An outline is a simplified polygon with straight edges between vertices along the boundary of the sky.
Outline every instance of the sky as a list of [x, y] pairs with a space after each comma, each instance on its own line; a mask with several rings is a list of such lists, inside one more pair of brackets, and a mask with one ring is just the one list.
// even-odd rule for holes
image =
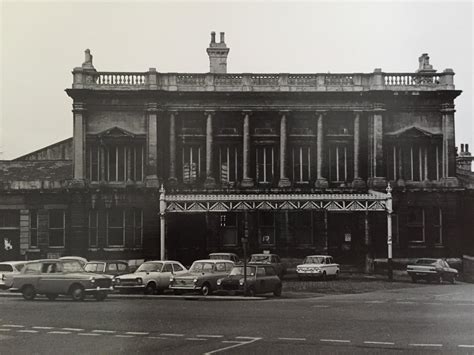
[[160, 72], [209, 72], [209, 63], [207, 53], [211, 31], [226, 32], [226, 42], [229, 47], [228, 72], [301, 73], [330, 73], [373, 72], [375, 67], [387, 72], [414, 72], [418, 67], [418, 57], [423, 53], [428, 53], [434, 68], [440, 72], [449, 67], [455, 71], [455, 86], [464, 92], [455, 101], [456, 146], [467, 142], [474, 153], [473, 84], [473, 2], [431, 1], [327, 2], [221, 1], [217, 2], [187, 1], [164, 2], [160, 1], [77, 1], [31, 2], [0, 0], [1, 22], [0, 61], [0, 159], [12, 159], [72, 136], [72, 101], [63, 90], [72, 86], [72, 69], [83, 64], [85, 48], [90, 48], [94, 58], [94, 66], [99, 71], [145, 71], [152, 66]]

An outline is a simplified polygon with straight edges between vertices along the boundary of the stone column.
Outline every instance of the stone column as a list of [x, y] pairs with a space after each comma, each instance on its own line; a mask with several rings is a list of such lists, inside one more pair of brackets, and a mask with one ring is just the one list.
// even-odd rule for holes
[[354, 111], [355, 116], [354, 117], [354, 148], [353, 146], [354, 154], [354, 179], [352, 184], [354, 188], [365, 188], [365, 182], [361, 179], [359, 170], [360, 158], [360, 116], [362, 111]]
[[458, 181], [456, 177], [456, 158], [454, 134], [454, 115], [455, 111], [453, 103], [447, 103], [442, 105], [441, 109], [442, 117], [443, 142], [442, 151], [442, 176], [444, 184], [448, 186], [458, 186]]
[[169, 183], [174, 186], [177, 182], [176, 171], [176, 117], [179, 113], [176, 111], [172, 111], [170, 112], [169, 135], [169, 141], [170, 145], [169, 152]]
[[156, 103], [149, 103], [147, 106], [147, 112], [148, 116], [147, 123], [148, 123], [147, 130], [147, 156], [146, 167], [147, 165], [145, 181], [147, 187], [153, 187], [158, 188], [159, 184], [158, 179], [158, 169], [157, 171], [158, 163], [158, 159], [157, 155], [158, 151], [157, 124], [157, 117], [158, 109]]
[[213, 121], [213, 117], [215, 113], [214, 111], [205, 111], [206, 119], [206, 173], [205, 188], [211, 188], [215, 186], [215, 179], [213, 175]]
[[249, 118], [252, 113], [251, 111], [243, 111], [242, 113], [244, 117], [243, 122], [243, 175], [242, 173], [243, 178], [241, 184], [242, 187], [253, 187], [254, 185], [253, 180], [250, 176], [250, 127]]
[[277, 187], [287, 187], [291, 186], [291, 183], [287, 176], [286, 172], [286, 168], [287, 163], [286, 159], [287, 155], [287, 119], [288, 111], [280, 111], [281, 118], [280, 123], [280, 179]]
[[327, 113], [324, 111], [316, 111], [317, 121], [317, 179], [315, 183], [315, 188], [327, 188], [328, 184], [327, 179], [323, 177], [322, 168], [323, 170], [324, 148], [324, 135], [323, 116]]
[[86, 111], [84, 103], [80, 102], [75, 102], [73, 105], [73, 116], [74, 120], [73, 133], [74, 169], [74, 173], [73, 177], [75, 181], [75, 183], [82, 184], [84, 183], [85, 175], [85, 155], [86, 157], [85, 148], [85, 113]]
[[383, 149], [383, 113], [385, 110], [381, 104], [375, 104], [371, 118], [369, 122], [370, 126], [369, 135], [371, 146], [369, 147], [371, 160], [370, 164], [371, 168], [371, 176], [369, 180], [369, 185], [374, 188], [385, 189], [387, 183], [386, 183], [384, 162]]

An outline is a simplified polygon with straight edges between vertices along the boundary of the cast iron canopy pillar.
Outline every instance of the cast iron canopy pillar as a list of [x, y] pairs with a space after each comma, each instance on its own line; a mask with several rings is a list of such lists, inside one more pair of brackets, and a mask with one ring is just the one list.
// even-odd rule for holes
[[393, 213], [391, 187], [389, 182], [386, 189], [387, 195], [386, 203], [387, 219], [387, 252], [388, 260], [387, 264], [388, 270], [388, 280], [391, 281], [393, 280], [393, 275], [392, 252], [392, 213]]
[[160, 260], [166, 260], [165, 237], [166, 237], [165, 232], [166, 234], [166, 208], [167, 206], [165, 198], [165, 190], [163, 184], [162, 184], [160, 189], [159, 191], [160, 195], [159, 200], [159, 205], [160, 227]]

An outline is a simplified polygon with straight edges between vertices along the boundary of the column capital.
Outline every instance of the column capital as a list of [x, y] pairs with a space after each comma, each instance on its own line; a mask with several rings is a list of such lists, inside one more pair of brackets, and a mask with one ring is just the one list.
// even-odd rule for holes
[[361, 114], [365, 112], [365, 110], [361, 109], [354, 109], [350, 111], [353, 112], [355, 114]]
[[158, 111], [158, 104], [154, 102], [150, 102], [145, 104], [145, 110], [150, 113], [157, 113]]
[[179, 115], [179, 111], [177, 110], [167, 110], [167, 111], [170, 115], [173, 114], [171, 115], [177, 116]]
[[443, 103], [442, 105], [441, 103], [441, 107], [440, 111], [443, 113], [452, 113], [456, 112], [454, 104], [450, 103]]
[[385, 106], [385, 104], [379, 103], [374, 103], [372, 107], [372, 112], [377, 112], [381, 113], [386, 111]]
[[214, 116], [216, 112], [215, 110], [205, 110], [204, 113], [205, 116], [210, 116], [208, 115]]
[[244, 117], [246, 115], [250, 116], [254, 113], [253, 112], [252, 110], [242, 110], [241, 113]]
[[72, 112], [75, 113], [80, 113], [86, 111], [87, 111], [86, 104], [82, 102], [74, 102], [73, 104], [73, 108]]
[[323, 117], [327, 115], [329, 111], [327, 110], [315, 110], [315, 115], [319, 117], [319, 116], [323, 116]]

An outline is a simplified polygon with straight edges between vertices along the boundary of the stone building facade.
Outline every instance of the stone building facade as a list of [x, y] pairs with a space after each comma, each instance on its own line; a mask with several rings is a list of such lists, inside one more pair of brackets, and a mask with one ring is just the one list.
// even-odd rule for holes
[[72, 100], [74, 134], [72, 138], [14, 160], [1, 162], [0, 195], [0, 233], [13, 248], [3, 253], [16, 258], [33, 258], [72, 254], [94, 259], [111, 258], [174, 258], [187, 263], [214, 251], [234, 251], [241, 254], [243, 237], [248, 237], [250, 251], [272, 250], [284, 256], [300, 257], [312, 253], [330, 253], [341, 262], [362, 265], [374, 257], [387, 257], [387, 244], [392, 244], [393, 257], [440, 256], [458, 256], [473, 246], [472, 238], [459, 227], [460, 216], [468, 212], [462, 209], [462, 197], [467, 188], [457, 179], [454, 127], [454, 100], [462, 92], [455, 89], [451, 68], [438, 73], [431, 67], [427, 53], [421, 56], [416, 72], [388, 73], [376, 68], [372, 73], [330, 74], [305, 74], [227, 73], [228, 48], [222, 32], [218, 43], [213, 32], [207, 52], [210, 60], [210, 73], [161, 73], [152, 68], [145, 72], [100, 72], [95, 69], [90, 51], [86, 49], [85, 62], [73, 70], [73, 84], [66, 92]]

